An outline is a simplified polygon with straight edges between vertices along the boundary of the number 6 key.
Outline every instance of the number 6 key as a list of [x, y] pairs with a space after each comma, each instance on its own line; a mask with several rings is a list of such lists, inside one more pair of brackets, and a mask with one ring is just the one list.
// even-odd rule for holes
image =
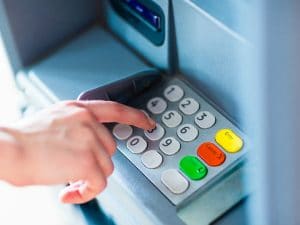
[[196, 139], [198, 135], [198, 131], [193, 125], [189, 124], [184, 124], [180, 126], [179, 127], [177, 130], [177, 134], [179, 138], [183, 141], [188, 142], [192, 141]]

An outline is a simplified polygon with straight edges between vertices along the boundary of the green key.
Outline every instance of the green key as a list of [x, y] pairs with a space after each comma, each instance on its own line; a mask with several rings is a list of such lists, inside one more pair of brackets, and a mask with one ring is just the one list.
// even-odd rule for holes
[[180, 170], [187, 176], [192, 180], [199, 180], [203, 179], [206, 175], [207, 173], [207, 169], [206, 167], [197, 157], [193, 156], [187, 156], [183, 158], [182, 158], [179, 164]]

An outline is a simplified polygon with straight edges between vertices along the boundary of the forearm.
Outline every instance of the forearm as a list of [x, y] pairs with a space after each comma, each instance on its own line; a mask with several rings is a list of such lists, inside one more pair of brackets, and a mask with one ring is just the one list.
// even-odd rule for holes
[[0, 179], [15, 184], [17, 183], [16, 178], [21, 172], [22, 153], [22, 149], [20, 145], [19, 145], [17, 132], [15, 130], [5, 127], [1, 127], [0, 125]]

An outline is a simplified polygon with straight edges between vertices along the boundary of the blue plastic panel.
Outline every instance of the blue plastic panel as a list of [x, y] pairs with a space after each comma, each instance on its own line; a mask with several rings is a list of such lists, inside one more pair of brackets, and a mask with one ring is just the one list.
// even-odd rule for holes
[[252, 24], [253, 20], [252, 21], [253, 13], [256, 10], [255, 5], [255, 1], [241, 0], [240, 1], [234, 0], [223, 0], [220, 4], [220, 0], [191, 0], [206, 12], [218, 20], [230, 29], [244, 36], [249, 33], [249, 28]]
[[141, 34], [145, 37], [151, 42], [155, 45], [159, 46], [163, 44], [165, 39], [165, 26], [166, 26], [164, 13], [161, 9], [160, 6], [151, 0], [110, 0], [110, 2], [117, 13]]
[[168, 37], [169, 31], [168, 23], [169, 19], [169, 0], [162, 0], [164, 1], [156, 0], [152, 0], [160, 7], [163, 12], [165, 16], [166, 27], [165, 28], [165, 40], [161, 46], [157, 46], [150, 41], [145, 37], [130, 24], [126, 21], [117, 13], [108, 0], [105, 0], [106, 14], [106, 21], [109, 28], [132, 48], [135, 50], [155, 66], [164, 69], [169, 69], [169, 57], [168, 53], [169, 49], [168, 43], [169, 43]]
[[19, 73], [27, 76], [32, 82], [41, 87], [46, 91], [48, 95], [53, 101], [57, 100], [76, 99], [81, 92], [93, 88], [124, 78], [137, 72], [149, 69], [150, 67], [126, 48], [110, 34], [101, 28], [96, 26], [47, 58], [24, 71]]
[[59, 45], [66, 39], [71, 37], [96, 20], [97, 14], [97, 0], [53, 0], [49, 1], [33, 0], [26, 0], [22, 1], [16, 0], [3, 0], [3, 5], [12, 35], [14, 44], [22, 65], [26, 66], [36, 60], [42, 55], [49, 51], [51, 51]]
[[173, 0], [175, 21], [176, 39], [178, 54], [178, 59], [180, 72], [185, 74], [187, 79], [191, 81], [198, 87], [213, 101], [236, 121], [241, 124], [243, 116], [241, 112], [244, 103], [243, 86], [247, 78], [243, 76], [241, 65], [241, 61], [242, 55], [250, 46], [247, 40], [237, 33], [231, 30], [191, 1], [185, 0]]

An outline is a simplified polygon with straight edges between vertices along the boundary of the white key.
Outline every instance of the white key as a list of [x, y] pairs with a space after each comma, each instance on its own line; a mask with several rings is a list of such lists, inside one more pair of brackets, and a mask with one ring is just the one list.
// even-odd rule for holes
[[179, 86], [175, 85], [171, 85], [167, 87], [164, 92], [164, 95], [169, 101], [174, 102], [179, 101], [184, 95], [184, 91]]
[[199, 110], [200, 106], [198, 102], [195, 99], [191, 98], [184, 98], [179, 104], [179, 108], [181, 111], [182, 112], [187, 115], [191, 115], [195, 113]]
[[150, 112], [154, 114], [159, 114], [165, 111], [167, 107], [167, 103], [166, 102], [163, 98], [157, 97], [150, 99], [148, 103], [147, 102], [147, 107]]
[[173, 110], [172, 111], [168, 111], [163, 114], [162, 119], [163, 123], [168, 127], [173, 128], [178, 126], [182, 121], [182, 116], [177, 112]]
[[211, 127], [216, 123], [216, 119], [214, 115], [207, 111], [202, 111], [198, 113], [195, 118], [195, 123], [201, 128], [206, 129]]
[[131, 126], [122, 124], [118, 124], [114, 126], [113, 130], [113, 134], [117, 139], [121, 140], [125, 140], [131, 136], [133, 132], [133, 128]]
[[161, 139], [164, 135], [165, 134], [165, 130], [164, 129], [160, 124], [156, 123], [156, 127], [153, 129], [149, 131], [144, 131], [146, 137], [151, 140], [154, 141]]
[[165, 138], [161, 141], [159, 146], [161, 151], [167, 155], [173, 155], [177, 153], [180, 149], [180, 144], [175, 138], [171, 137], [166, 137], [168, 138]]
[[161, 165], [163, 161], [163, 157], [155, 150], [149, 150], [149, 151], [144, 152], [141, 158], [143, 164], [146, 168], [153, 169], [157, 168]]
[[145, 151], [147, 147], [147, 142], [140, 136], [133, 136], [135, 137], [131, 137], [127, 142], [127, 147], [132, 153], [137, 154], [141, 153]]
[[196, 139], [198, 135], [198, 131], [193, 125], [189, 124], [182, 124], [177, 130], [177, 134], [180, 139], [187, 142], [192, 141]]
[[172, 193], [177, 194], [181, 194], [185, 192], [188, 188], [189, 187], [189, 183], [187, 179], [182, 176], [176, 169], [171, 169], [164, 171], [161, 176], [161, 181]]

